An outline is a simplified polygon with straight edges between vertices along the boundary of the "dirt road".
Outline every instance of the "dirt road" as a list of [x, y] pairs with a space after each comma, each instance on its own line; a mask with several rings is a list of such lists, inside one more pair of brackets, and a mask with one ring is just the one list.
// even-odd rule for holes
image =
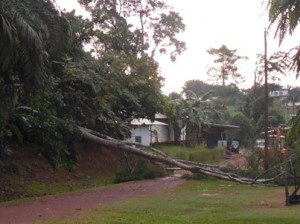
[[98, 208], [101, 206], [111, 202], [123, 201], [135, 197], [139, 197], [147, 195], [157, 194], [171, 189], [185, 182], [184, 180], [177, 177], [166, 177], [153, 180], [146, 180], [126, 183], [115, 185], [109, 188], [98, 190], [93, 190], [71, 193], [61, 196], [47, 197], [28, 202], [22, 203], [18, 205], [0, 205], [0, 224], [27, 224], [42, 220], [66, 218], [71, 217], [84, 217], [85, 212], [89, 210]]

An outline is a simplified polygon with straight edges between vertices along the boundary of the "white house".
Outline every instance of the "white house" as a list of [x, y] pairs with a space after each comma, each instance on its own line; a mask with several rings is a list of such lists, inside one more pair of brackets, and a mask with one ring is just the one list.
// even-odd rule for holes
[[[157, 143], [169, 143], [174, 142], [174, 130], [173, 125], [169, 123], [169, 119], [166, 115], [160, 114], [156, 114], [154, 122], [148, 119], [133, 119], [131, 122], [131, 138], [127, 139], [127, 141], [137, 143], [148, 146]], [[215, 147], [224, 134], [225, 130], [239, 129], [239, 126], [228, 125], [222, 124], [210, 124], [205, 128], [203, 128], [202, 132], [202, 136], [206, 141], [207, 145], [211, 147]], [[181, 131], [180, 141], [184, 141], [186, 137], [186, 130], [184, 126]]]
[[131, 129], [131, 138], [127, 140], [131, 142], [135, 142], [144, 145], [148, 146], [154, 143], [158, 143], [169, 142], [170, 138], [168, 124], [155, 120], [153, 122], [147, 119], [133, 119], [131, 123], [132, 128]]

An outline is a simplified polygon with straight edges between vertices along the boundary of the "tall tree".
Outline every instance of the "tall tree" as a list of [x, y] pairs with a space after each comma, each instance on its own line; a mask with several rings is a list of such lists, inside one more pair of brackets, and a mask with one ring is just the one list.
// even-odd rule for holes
[[223, 87], [225, 86], [227, 81], [234, 82], [234, 84], [237, 84], [245, 80], [244, 79], [243, 76], [239, 73], [238, 72], [237, 62], [242, 59], [246, 59], [247, 57], [240, 56], [236, 54], [238, 50], [232, 50], [228, 49], [225, 45], [223, 45], [219, 48], [211, 48], [206, 52], [209, 52], [207, 53], [217, 58], [213, 61], [217, 66], [215, 67], [213, 66], [209, 68], [207, 73], [212, 79], [218, 83], [219, 79], [220, 80]]
[[7, 121], [11, 119], [14, 115], [14, 106], [22, 104], [33, 103], [38, 98], [43, 99], [42, 90], [49, 82], [49, 75], [52, 71], [52, 65], [56, 60], [62, 56], [61, 52], [68, 46], [69, 30], [67, 21], [63, 18], [50, 1], [40, 0], [26, 0], [22, 1], [10, 0], [2, 0], [0, 3], [0, 94], [0, 112], [5, 115], [0, 118], [0, 125], [3, 127]]
[[[280, 82], [281, 80], [281, 76], [285, 76], [288, 75], [288, 69], [291, 62], [291, 58], [290, 58], [288, 53], [282, 52], [274, 52], [268, 59], [267, 68], [268, 74], [268, 78], [269, 78], [268, 82], [269, 84], [271, 80], [274, 84], [276, 82]], [[256, 75], [256, 79], [255, 82], [262, 84], [264, 79], [265, 73], [264, 75], [265, 69], [264, 55], [260, 54], [257, 54], [257, 59], [255, 71]]]
[[215, 90], [213, 86], [203, 82], [204, 81], [196, 80], [187, 80], [182, 88], [182, 92], [188, 97], [192, 96], [192, 94], [197, 94], [195, 95], [200, 96], [212, 90]]
[[[264, 0], [267, 4], [268, 11], [269, 13], [269, 17], [270, 27], [274, 25], [276, 26], [276, 30], [275, 35], [279, 37], [279, 44], [281, 44], [286, 36], [288, 34], [292, 35], [294, 31], [298, 25], [300, 20], [300, 2], [296, 0], [287, 0], [283, 1], [273, 0]], [[294, 47], [296, 48], [291, 49], [290, 54], [292, 55], [293, 61], [290, 68], [296, 71], [296, 77], [300, 76], [299, 75], [300, 69], [300, 50], [299, 46]]]
[[176, 38], [176, 35], [184, 30], [184, 25], [180, 16], [174, 12], [162, 1], [157, 0], [115, 1], [91, 0], [81, 0], [80, 2], [90, 13], [93, 25], [90, 30], [91, 42], [97, 55], [98, 60], [101, 65], [101, 72], [99, 75], [108, 82], [105, 88], [106, 94], [106, 101], [109, 101], [113, 112], [124, 120], [129, 120], [135, 117], [149, 117], [153, 119], [156, 112], [162, 110], [161, 105], [162, 96], [161, 89], [163, 78], [158, 75], [158, 64], [155, 60], [155, 55], [157, 52], [166, 53], [170, 50], [170, 56], [173, 61], [185, 48], [185, 44]]
[[190, 91], [190, 95], [187, 97], [182, 97], [174, 100], [175, 108], [175, 115], [174, 113], [175, 118], [176, 126], [181, 129], [185, 128], [185, 140], [187, 145], [194, 144], [198, 144], [201, 142], [202, 132], [203, 127], [215, 122], [218, 115], [217, 111], [214, 109], [213, 105], [208, 101], [211, 96], [211, 92], [206, 93], [201, 96], [197, 96], [196, 94]]
[[[104, 51], [108, 47], [107, 39], [110, 43], [109, 45], [126, 52], [130, 51], [133, 53], [143, 55], [147, 54], [149, 57], [153, 58], [157, 52], [164, 53], [170, 52], [170, 56], [172, 60], [175, 60], [177, 55], [185, 50], [185, 43], [177, 39], [176, 35], [185, 30], [185, 27], [179, 14], [171, 10], [171, 9], [165, 2], [158, 0], [133, 0], [135, 1], [119, 0], [108, 1], [100, 0], [78, 0], [87, 10], [91, 12], [92, 20], [95, 24], [95, 28], [97, 28], [99, 40], [95, 42], [101, 46]], [[126, 38], [127, 44], [123, 45]]]

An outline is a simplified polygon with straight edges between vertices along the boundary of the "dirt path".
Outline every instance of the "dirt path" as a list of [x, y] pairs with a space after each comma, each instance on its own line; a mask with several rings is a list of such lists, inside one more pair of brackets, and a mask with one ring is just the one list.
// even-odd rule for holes
[[52, 197], [47, 197], [24, 203], [17, 205], [0, 205], [0, 224], [17, 224], [32, 223], [38, 221], [50, 219], [55, 219], [71, 217], [82, 217], [86, 211], [90, 209], [94, 209], [98, 208], [102, 205], [112, 202], [123, 201], [130, 198], [161, 193], [182, 184], [184, 180], [177, 177], [166, 177], [161, 179], [139, 181], [120, 184], [114, 186], [106, 189], [71, 193], [65, 195]]

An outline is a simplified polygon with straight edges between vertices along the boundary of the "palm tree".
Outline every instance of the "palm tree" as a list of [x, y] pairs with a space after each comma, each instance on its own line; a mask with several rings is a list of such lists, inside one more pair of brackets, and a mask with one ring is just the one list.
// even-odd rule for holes
[[186, 132], [185, 140], [187, 145], [200, 143], [201, 138], [201, 134], [203, 126], [210, 124], [217, 113], [213, 108], [211, 104], [208, 100], [211, 96], [211, 92], [209, 92], [200, 97], [191, 91], [190, 90], [187, 98], [180, 98], [175, 100], [175, 104], [177, 108], [176, 121], [179, 128], [185, 128]]
[[57, 53], [65, 48], [68, 36], [68, 23], [58, 12], [50, 1], [38, 0], [27, 0], [23, 1], [11, 0], [0, 0], [0, 23], [1, 27], [0, 32], [0, 77], [4, 80], [5, 84], [11, 84], [12, 81], [17, 79], [24, 85], [30, 89], [34, 86], [41, 84], [46, 75], [49, 63], [49, 59], [53, 59], [53, 55], [57, 55]]
[[41, 0], [25, 0], [21, 1], [15, 0], [0, 0], [0, 114], [2, 114], [0, 121], [0, 132], [7, 120], [13, 116], [12, 112], [14, 107], [22, 99], [34, 97], [34, 92], [42, 87], [51, 72], [51, 66], [52, 62], [58, 59], [67, 45], [68, 35], [68, 23], [55, 7], [51, 1]]
[[[269, 16], [270, 26], [276, 25], [276, 34], [279, 38], [279, 43], [281, 44], [283, 40], [286, 36], [288, 34], [292, 35], [300, 20], [300, 2], [296, 0], [287, 0], [283, 1], [273, 0], [264, 0], [267, 2], [267, 6], [269, 10]], [[300, 70], [300, 49], [298, 45], [297, 47], [293, 48], [290, 53], [295, 52], [293, 56], [293, 61], [289, 67], [297, 72], [296, 77], [298, 78]]]

